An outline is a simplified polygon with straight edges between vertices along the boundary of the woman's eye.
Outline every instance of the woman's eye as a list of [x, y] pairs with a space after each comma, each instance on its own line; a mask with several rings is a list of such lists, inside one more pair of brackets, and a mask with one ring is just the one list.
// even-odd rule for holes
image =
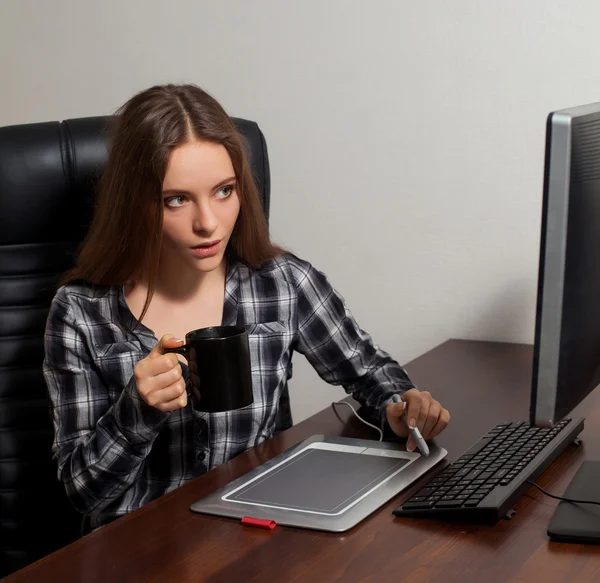
[[185, 197], [183, 196], [173, 196], [165, 199], [165, 204], [170, 207], [173, 208], [181, 207], [184, 203], [185, 201]]
[[219, 189], [216, 194], [217, 198], [222, 199], [229, 197], [232, 193], [234, 189], [234, 185], [228, 185]]

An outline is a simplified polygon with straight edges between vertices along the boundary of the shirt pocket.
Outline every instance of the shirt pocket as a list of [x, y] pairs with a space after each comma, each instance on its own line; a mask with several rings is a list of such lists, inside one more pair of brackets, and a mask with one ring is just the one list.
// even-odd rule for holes
[[246, 329], [249, 335], [285, 335], [288, 331], [286, 326], [283, 322], [279, 321], [270, 321], [272, 322], [258, 323], [252, 323], [246, 325]]
[[136, 353], [141, 357], [143, 351], [143, 347], [139, 341], [131, 340], [120, 341], [96, 346], [96, 352], [99, 359], [119, 359], [125, 355], [129, 355], [132, 353]]
[[288, 370], [291, 357], [291, 347], [293, 336], [284, 322], [278, 321], [254, 323], [246, 325], [249, 342], [255, 406], [270, 408], [274, 406], [280, 395], [287, 378]]
[[96, 364], [108, 390], [110, 398], [114, 401], [118, 398], [123, 389], [132, 378], [135, 365], [139, 361], [146, 356], [145, 351], [141, 344], [137, 341], [120, 341], [101, 345], [96, 346]]

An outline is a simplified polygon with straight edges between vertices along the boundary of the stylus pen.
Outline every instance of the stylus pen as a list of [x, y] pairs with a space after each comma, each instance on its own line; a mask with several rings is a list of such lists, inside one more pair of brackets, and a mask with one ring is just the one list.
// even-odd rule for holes
[[[421, 454], [425, 457], [429, 456], [429, 450], [428, 446], [426, 442], [423, 438], [417, 426], [411, 427], [407, 419], [407, 426], [411, 435], [412, 435], [414, 441]], [[400, 395], [394, 394], [392, 398], [392, 402], [402, 402]], [[405, 415], [406, 418], [406, 412]]]

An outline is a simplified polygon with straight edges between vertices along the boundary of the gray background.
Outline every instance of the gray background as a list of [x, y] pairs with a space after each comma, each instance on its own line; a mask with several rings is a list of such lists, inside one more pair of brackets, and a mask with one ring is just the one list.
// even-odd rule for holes
[[[272, 231], [275, 239], [326, 272], [345, 298], [363, 328], [403, 363], [451, 337], [532, 342], [533, 334], [542, 186], [545, 119], [548, 111], [600, 100], [600, 47], [597, 24], [600, 19], [600, 3], [594, 1], [506, 0], [411, 0], [348, 1], [340, 0], [240, 0], [236, 1], [162, 0], [0, 0], [0, 125], [111, 113], [135, 92], [155, 83], [191, 81], [215, 95], [231, 114], [257, 120], [268, 139], [272, 173]], [[342, 388], [326, 388], [303, 359], [297, 357], [291, 400], [297, 422], [343, 394]]]

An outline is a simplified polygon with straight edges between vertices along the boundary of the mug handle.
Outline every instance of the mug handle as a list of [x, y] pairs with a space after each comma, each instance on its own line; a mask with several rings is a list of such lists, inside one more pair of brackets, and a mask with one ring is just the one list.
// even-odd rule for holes
[[180, 347], [170, 348], [168, 348], [164, 349], [164, 353], [175, 353], [179, 354], [183, 356], [188, 360], [189, 360], [189, 346], [186, 344]]

